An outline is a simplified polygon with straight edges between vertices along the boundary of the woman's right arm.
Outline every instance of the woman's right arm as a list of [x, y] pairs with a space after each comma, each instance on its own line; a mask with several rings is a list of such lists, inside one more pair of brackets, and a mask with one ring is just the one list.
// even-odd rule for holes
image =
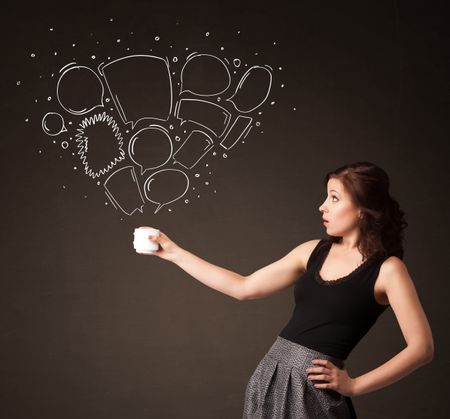
[[175, 244], [168, 236], [161, 232], [159, 237], [149, 236], [150, 240], [159, 243], [160, 249], [152, 254], [174, 263], [190, 275], [209, 287], [239, 300], [246, 300], [266, 297], [293, 284], [304, 271], [308, 257], [318, 240], [312, 240], [298, 246], [281, 259], [259, 270], [248, 276], [244, 276], [234, 272], [210, 263], [200, 258]]

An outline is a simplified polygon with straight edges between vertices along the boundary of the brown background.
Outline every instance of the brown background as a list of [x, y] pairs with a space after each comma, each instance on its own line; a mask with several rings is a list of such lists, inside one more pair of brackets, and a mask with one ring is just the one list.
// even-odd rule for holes
[[[392, 192], [407, 214], [408, 223], [405, 260], [433, 329], [436, 348], [435, 361], [392, 386], [352, 399], [361, 419], [445, 417], [448, 367], [446, 324], [448, 317], [448, 170], [449, 37], [444, 31], [449, 16], [430, 3], [381, 1], [361, 2], [153, 2], [132, 1], [112, 4], [50, 3], [10, 6], [2, 10], [3, 135], [0, 142], [2, 161], [2, 267], [0, 301], [0, 416], [7, 418], [131, 418], [240, 418], [245, 387], [254, 369], [290, 317], [293, 307], [292, 288], [262, 300], [240, 302], [206, 287], [175, 266], [159, 259], [135, 255], [131, 244], [133, 227], [147, 224], [161, 229], [180, 245], [211, 262], [246, 275], [279, 258], [301, 242], [325, 236], [318, 208], [326, 195], [321, 181], [326, 172], [351, 161], [368, 160], [382, 166], [391, 175]], [[243, 59], [260, 50], [264, 63], [283, 67], [274, 73], [273, 108], [267, 107], [261, 117], [263, 134], [253, 133], [228, 158], [211, 161], [213, 189], [204, 188], [199, 199], [192, 193], [189, 206], [180, 201], [155, 216], [147, 206], [144, 214], [121, 218], [92, 180], [72, 170], [70, 160], [40, 131], [40, 121], [49, 104], [32, 102], [34, 97], [44, 98], [51, 85], [47, 74], [60, 68], [66, 50], [75, 39], [87, 57], [93, 52], [89, 32], [105, 41], [95, 52], [102, 55], [102, 45], [131, 30], [137, 33], [131, 53], [143, 50], [156, 33], [172, 40], [174, 45], [212, 52], [221, 45]], [[347, 359], [350, 376], [361, 375], [393, 357], [406, 345], [390, 308]], [[40, 56], [32, 63], [28, 55], [35, 49]], [[59, 58], [50, 58], [53, 47], [61, 52]], [[204, 32], [215, 34], [205, 46]], [[238, 42], [235, 31], [245, 32]], [[58, 35], [48, 33], [53, 26]], [[44, 82], [36, 75], [45, 73]]]

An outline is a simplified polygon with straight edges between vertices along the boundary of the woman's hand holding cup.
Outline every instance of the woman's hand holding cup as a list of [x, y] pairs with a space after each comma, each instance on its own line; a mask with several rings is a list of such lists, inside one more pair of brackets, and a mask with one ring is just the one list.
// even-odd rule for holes
[[137, 253], [147, 255], [155, 255], [166, 260], [173, 261], [174, 258], [179, 248], [170, 238], [159, 230], [149, 227], [144, 227], [135, 228], [134, 236], [135, 238], [134, 243], [134, 247]]

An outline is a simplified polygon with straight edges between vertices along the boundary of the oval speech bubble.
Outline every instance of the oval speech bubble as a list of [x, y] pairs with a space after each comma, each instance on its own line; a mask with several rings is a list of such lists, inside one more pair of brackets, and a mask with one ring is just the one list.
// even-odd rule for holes
[[134, 134], [129, 143], [128, 152], [132, 161], [141, 168], [141, 176], [148, 170], [161, 167], [169, 161], [172, 155], [173, 150], [173, 146], [168, 132], [165, 128], [158, 125], [152, 125], [141, 130]]
[[265, 67], [257, 66], [253, 66], [244, 74], [239, 83], [234, 94], [226, 100], [231, 102], [238, 111], [243, 113], [247, 113], [252, 111], [259, 107], [267, 98], [270, 92], [272, 81], [272, 74], [270, 70]]
[[231, 77], [228, 69], [224, 62], [215, 56], [207, 54], [196, 54], [188, 58], [181, 71], [181, 88], [180, 93], [189, 92], [197, 95], [206, 96], [211, 96], [220, 94], [226, 91], [230, 85], [231, 81]]
[[189, 186], [189, 178], [183, 171], [176, 169], [163, 169], [152, 174], [144, 183], [144, 193], [148, 201], [152, 202], [158, 205], [154, 213], [156, 214], [162, 207], [181, 198], [187, 191]]
[[65, 69], [62, 73], [57, 84], [57, 97], [60, 104], [65, 110], [74, 115], [82, 115], [92, 110], [97, 107], [102, 107], [103, 103], [104, 87], [98, 75], [90, 68], [83, 66], [72, 66]]
[[53, 112], [49, 112], [42, 118], [42, 128], [45, 133], [50, 136], [55, 136], [67, 131], [64, 121], [63, 117], [58, 113]]

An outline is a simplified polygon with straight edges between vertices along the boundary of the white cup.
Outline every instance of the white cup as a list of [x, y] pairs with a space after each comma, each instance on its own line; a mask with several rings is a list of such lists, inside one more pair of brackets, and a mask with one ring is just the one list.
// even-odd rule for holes
[[134, 239], [133, 244], [135, 249], [137, 253], [149, 254], [153, 253], [159, 249], [159, 244], [154, 242], [148, 238], [151, 236], [159, 236], [160, 232], [159, 230], [149, 227], [139, 227], [134, 230]]

